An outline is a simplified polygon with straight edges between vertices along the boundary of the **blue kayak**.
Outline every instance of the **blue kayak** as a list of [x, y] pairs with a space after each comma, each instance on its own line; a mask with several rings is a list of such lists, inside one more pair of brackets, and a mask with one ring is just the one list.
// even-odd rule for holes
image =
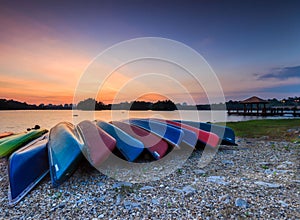
[[48, 135], [44, 135], [18, 150], [13, 153], [10, 157], [8, 162], [8, 166], [9, 184], [10, 184], [9, 191], [9, 204], [14, 205], [18, 202], [35, 186], [44, 178], [49, 171], [48, 153], [47, 149]]
[[[189, 146], [193, 148], [196, 146], [198, 139], [198, 138], [195, 132], [189, 130], [185, 128], [174, 125], [166, 122], [167, 121], [161, 120], [157, 120], [158, 124], [159, 123], [170, 126], [175, 128], [180, 129], [182, 130], [184, 134], [183, 135], [182, 142]], [[155, 120], [157, 119], [149, 119], [151, 120]]]
[[49, 157], [50, 169], [50, 173], [52, 184], [55, 188], [61, 184], [70, 177], [72, 173], [76, 170], [83, 155], [80, 148], [84, 145], [80, 137], [77, 133], [75, 128], [73, 124], [66, 122], [61, 122], [54, 127], [50, 130], [48, 146]]
[[235, 142], [235, 135], [234, 131], [230, 128], [225, 126], [218, 125], [207, 123], [191, 121], [186, 121], [174, 120], [174, 121], [186, 124], [200, 129], [205, 131], [214, 133], [219, 136], [222, 141], [222, 144], [227, 145], [237, 145]]
[[96, 124], [114, 138], [115, 138], [116, 142], [116, 146], [118, 149], [126, 159], [130, 162], [131, 162], [138, 158], [139, 155], [143, 152], [144, 148], [144, 144], [140, 141], [134, 138], [126, 133], [122, 130], [115, 126], [109, 123], [102, 121], [97, 121]]
[[144, 119], [130, 119], [129, 121], [130, 123], [142, 128], [160, 137], [172, 145], [180, 149], [179, 145], [181, 144], [184, 134], [184, 132], [180, 129], [170, 126], [169, 125], [160, 123], [154, 120]]

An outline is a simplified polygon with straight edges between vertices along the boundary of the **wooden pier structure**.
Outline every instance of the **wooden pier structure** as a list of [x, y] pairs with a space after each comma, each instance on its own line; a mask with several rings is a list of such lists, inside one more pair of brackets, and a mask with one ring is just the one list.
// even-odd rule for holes
[[255, 96], [252, 97], [247, 99], [239, 102], [243, 105], [243, 109], [228, 109], [228, 115], [232, 115], [251, 116], [280, 116], [289, 115], [295, 117], [300, 117], [300, 106], [273, 106], [267, 107], [268, 101], [267, 101]]

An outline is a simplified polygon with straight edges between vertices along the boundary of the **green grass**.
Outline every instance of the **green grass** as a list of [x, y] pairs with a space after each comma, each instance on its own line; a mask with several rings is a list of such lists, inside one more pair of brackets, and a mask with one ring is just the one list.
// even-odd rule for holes
[[[264, 136], [268, 137], [268, 139], [273, 140], [280, 140], [295, 141], [299, 141], [299, 137], [300, 133], [295, 134], [295, 131], [289, 132], [287, 131], [290, 129], [300, 128], [300, 119], [274, 119], [276, 120], [268, 119], [263, 120], [256, 120], [236, 122], [229, 122], [225, 125], [231, 128], [235, 131], [236, 136], [240, 137], [251, 138], [258, 138]], [[217, 123], [223, 125], [225, 123]]]
[[182, 174], [182, 169], [177, 169], [177, 173], [180, 174]]
[[270, 168], [266, 165], [261, 165], [261, 168], [265, 169], [269, 169]]

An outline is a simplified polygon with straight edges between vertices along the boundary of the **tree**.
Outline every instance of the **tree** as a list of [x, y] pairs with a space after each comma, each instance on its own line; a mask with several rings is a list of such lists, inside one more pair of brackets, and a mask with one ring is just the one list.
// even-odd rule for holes
[[87, 98], [89, 99], [85, 99], [84, 101], [80, 101], [77, 106], [77, 109], [82, 110], [95, 110], [96, 104], [96, 100], [91, 98]]

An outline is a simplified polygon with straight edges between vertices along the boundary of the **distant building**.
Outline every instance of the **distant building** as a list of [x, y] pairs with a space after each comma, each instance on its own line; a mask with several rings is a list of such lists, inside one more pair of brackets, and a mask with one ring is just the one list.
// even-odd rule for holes
[[[266, 104], [269, 102], [256, 96], [253, 96], [249, 98], [239, 102], [244, 105], [244, 114], [248, 113], [253, 114], [254, 114], [253, 109], [254, 111], [253, 106], [256, 106], [256, 113], [258, 116], [261, 112], [261, 115], [265, 115], [266, 113]], [[260, 108], [262, 104], [263, 106], [262, 110], [260, 113]], [[247, 107], [251, 106], [250, 107], [250, 108]]]

